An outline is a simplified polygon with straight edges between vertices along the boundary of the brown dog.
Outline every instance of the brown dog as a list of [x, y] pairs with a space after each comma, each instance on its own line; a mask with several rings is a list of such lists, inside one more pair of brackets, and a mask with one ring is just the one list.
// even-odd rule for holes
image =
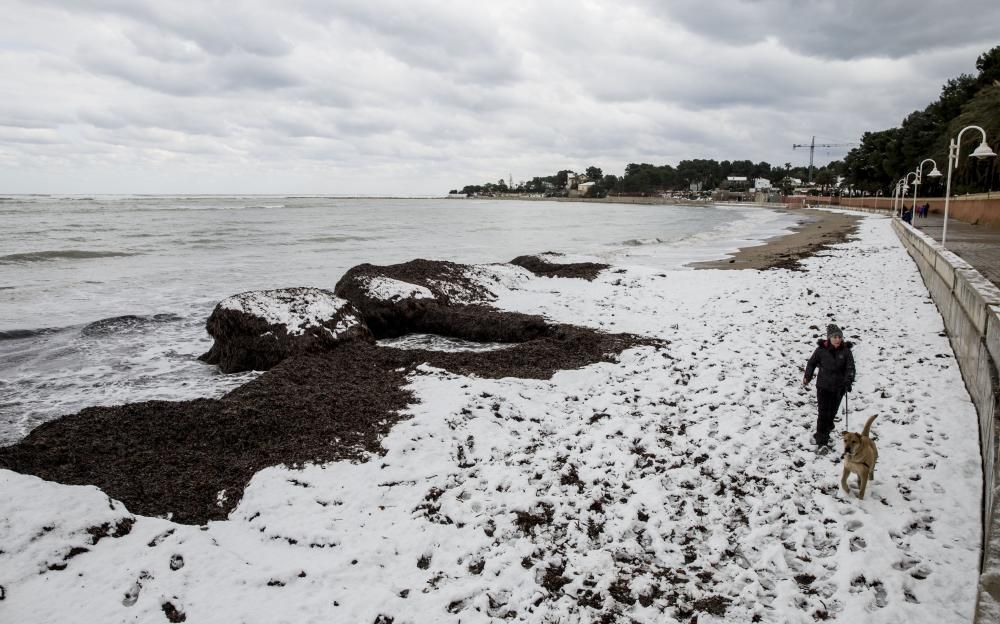
[[845, 493], [849, 493], [847, 481], [849, 474], [853, 472], [858, 476], [859, 486], [859, 498], [863, 499], [868, 481], [874, 478], [874, 471], [878, 456], [877, 448], [869, 436], [871, 426], [877, 415], [872, 415], [866, 422], [863, 430], [860, 434], [855, 432], [846, 432], [842, 433], [844, 445], [844, 464], [841, 485]]

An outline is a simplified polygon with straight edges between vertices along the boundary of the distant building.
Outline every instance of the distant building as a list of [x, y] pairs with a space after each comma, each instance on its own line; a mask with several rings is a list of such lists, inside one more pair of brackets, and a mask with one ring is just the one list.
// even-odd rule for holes
[[747, 177], [743, 176], [728, 176], [726, 180], [719, 187], [732, 192], [736, 192], [749, 190], [750, 186], [750, 183]]
[[759, 191], [766, 190], [772, 188], [772, 185], [770, 180], [763, 178], [755, 178], [753, 188], [755, 191]]
[[566, 189], [569, 190], [577, 189], [579, 185], [590, 181], [589, 177], [583, 174], [577, 174], [573, 172], [568, 172], [567, 177], [567, 184]]
[[780, 203], [782, 198], [780, 190], [775, 188], [767, 188], [765, 189], [759, 189], [754, 193], [753, 200], [758, 203]]
[[577, 182], [573, 188], [566, 193], [570, 197], [587, 197], [596, 183], [592, 181], [587, 180], [585, 176], [578, 176], [578, 180], [580, 177], [586, 181]]
[[689, 183], [689, 190], [693, 192], [702, 192], [704, 185], [704, 181], [698, 181]]

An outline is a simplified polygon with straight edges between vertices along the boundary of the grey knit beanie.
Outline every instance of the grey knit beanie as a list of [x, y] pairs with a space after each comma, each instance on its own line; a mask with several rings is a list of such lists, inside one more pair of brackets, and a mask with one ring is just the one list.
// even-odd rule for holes
[[843, 333], [839, 327], [835, 324], [829, 324], [827, 327], [827, 337], [831, 338], [835, 336], [839, 336], [843, 340]]

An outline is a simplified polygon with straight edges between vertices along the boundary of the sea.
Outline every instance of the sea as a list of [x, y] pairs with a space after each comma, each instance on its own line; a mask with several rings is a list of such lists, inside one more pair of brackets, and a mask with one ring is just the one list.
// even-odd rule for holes
[[388, 264], [422, 258], [471, 263], [505, 262], [519, 255], [552, 252], [590, 256], [609, 263], [683, 270], [691, 262], [716, 259], [789, 230], [798, 219], [788, 214], [752, 206], [715, 205], [681, 206], [435, 198], [407, 199], [278, 196], [12, 196], [0, 197], [0, 446], [14, 443], [44, 422], [89, 406], [153, 400], [178, 400], [221, 396], [259, 373], [224, 374], [196, 359], [212, 345], [204, 324], [215, 305], [224, 297], [249, 290], [309, 286], [332, 289], [346, 270], [359, 263]]

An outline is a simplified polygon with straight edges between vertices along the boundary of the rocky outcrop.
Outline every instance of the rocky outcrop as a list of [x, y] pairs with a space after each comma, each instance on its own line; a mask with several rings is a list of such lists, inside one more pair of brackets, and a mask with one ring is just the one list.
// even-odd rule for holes
[[293, 354], [328, 349], [339, 342], [356, 339], [371, 339], [371, 335], [357, 310], [349, 302], [339, 298], [329, 291], [315, 288], [290, 288], [286, 289], [246, 292], [225, 299], [216, 306], [206, 324], [207, 331], [215, 340], [211, 349], [200, 358], [210, 364], [218, 364], [222, 372], [229, 373], [251, 370], [268, 370]]
[[592, 281], [604, 270], [610, 267], [606, 264], [589, 262], [573, 263], [560, 263], [552, 262], [549, 258], [561, 255], [550, 252], [542, 255], [528, 255], [520, 256], [511, 260], [510, 264], [522, 267], [538, 276], [549, 277], [576, 278]]
[[440, 261], [416, 260], [401, 264], [382, 266], [363, 264], [350, 269], [334, 288], [337, 295], [353, 303], [360, 312], [372, 333], [378, 338], [396, 337], [408, 333], [431, 333], [481, 342], [524, 342], [549, 335], [550, 327], [541, 317], [498, 310], [486, 304], [497, 297], [492, 286], [517, 280], [520, 269], [498, 265], [469, 266]]

